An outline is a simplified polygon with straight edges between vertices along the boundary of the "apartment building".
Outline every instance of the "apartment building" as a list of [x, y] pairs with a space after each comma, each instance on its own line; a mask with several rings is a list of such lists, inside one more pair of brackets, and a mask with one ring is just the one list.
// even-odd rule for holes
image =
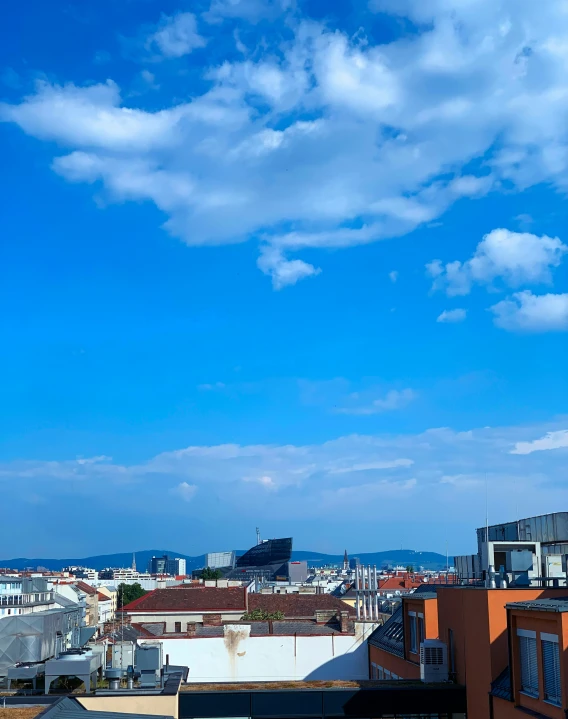
[[[565, 638], [568, 646], [568, 623], [562, 623], [568, 608], [566, 589], [520, 588], [492, 588], [481, 586], [448, 586], [440, 585], [402, 598], [401, 606], [389, 620], [372, 634], [369, 640], [370, 677], [374, 679], [420, 679], [420, 645], [425, 640], [441, 640], [446, 645], [449, 679], [466, 687], [468, 719], [504, 719], [523, 709], [537, 711], [542, 718], [559, 719], [564, 708], [568, 709], [566, 691], [554, 689], [560, 680], [563, 687], [566, 683], [561, 660]], [[547, 642], [557, 641], [558, 653]], [[550, 679], [551, 665], [555, 673]], [[556, 703], [550, 701], [551, 695]]]

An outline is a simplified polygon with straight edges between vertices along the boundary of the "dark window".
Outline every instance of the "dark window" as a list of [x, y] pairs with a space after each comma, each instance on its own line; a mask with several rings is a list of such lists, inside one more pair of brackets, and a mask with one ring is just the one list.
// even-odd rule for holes
[[181, 633], [181, 622], [175, 622], [174, 627], [175, 633]]
[[455, 657], [455, 646], [453, 630], [448, 628], [448, 639], [449, 661], [449, 670], [452, 674], [456, 672]]
[[410, 646], [409, 651], [412, 653], [417, 653], [417, 629], [416, 616], [414, 613], [410, 614], [409, 612], [410, 641]]
[[541, 641], [542, 650], [544, 681], [544, 696], [545, 700], [551, 703], [560, 705], [561, 703], [560, 666], [558, 640], [556, 636], [556, 641], [545, 639]]

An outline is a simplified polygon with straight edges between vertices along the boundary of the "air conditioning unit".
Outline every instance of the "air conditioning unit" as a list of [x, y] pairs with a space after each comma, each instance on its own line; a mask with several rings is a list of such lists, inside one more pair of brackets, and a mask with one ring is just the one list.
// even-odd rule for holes
[[425, 640], [420, 645], [420, 674], [422, 682], [441, 682], [448, 681], [448, 670], [447, 647], [445, 643], [438, 640]]

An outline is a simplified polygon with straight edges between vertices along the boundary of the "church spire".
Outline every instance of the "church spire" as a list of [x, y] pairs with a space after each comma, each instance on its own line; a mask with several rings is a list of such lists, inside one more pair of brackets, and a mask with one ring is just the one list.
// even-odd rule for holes
[[343, 569], [346, 571], [349, 569], [349, 560], [347, 552], [347, 550], [345, 550], [344, 555]]

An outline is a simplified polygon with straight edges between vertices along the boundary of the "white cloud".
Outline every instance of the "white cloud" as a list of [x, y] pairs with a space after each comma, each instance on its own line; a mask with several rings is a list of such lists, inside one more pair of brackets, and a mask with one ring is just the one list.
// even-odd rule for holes
[[[320, 271], [297, 254], [308, 248], [340, 248], [401, 236], [441, 216], [457, 199], [482, 197], [489, 192], [518, 191], [543, 182], [564, 192], [568, 187], [568, 94], [566, 90], [568, 17], [563, 0], [541, 3], [486, 0], [467, 2], [408, 0], [376, 0], [375, 6], [420, 23], [416, 31], [379, 46], [316, 22], [299, 20], [299, 12], [287, 14], [287, 41], [259, 46], [252, 59], [221, 61], [215, 68], [203, 68], [203, 83], [188, 86], [184, 75], [161, 110], [152, 111], [125, 104], [114, 82], [88, 86], [38, 84], [36, 91], [16, 104], [0, 104], [0, 120], [17, 123], [27, 134], [61, 144], [70, 154], [53, 162], [53, 168], [71, 181], [97, 183], [96, 194], [115, 201], [150, 199], [168, 215], [164, 228], [190, 245], [231, 243], [259, 236], [264, 251], [258, 265], [278, 289]], [[438, 284], [455, 294], [467, 294], [472, 284], [499, 281], [515, 287], [530, 282], [547, 282], [565, 249], [557, 239], [502, 230], [501, 242], [493, 232], [469, 261], [434, 265]], [[147, 42], [162, 57], [178, 57], [204, 44], [191, 12], [163, 18]], [[213, 0], [206, 19], [219, 21], [226, 17], [277, 18], [289, 4], [256, 0]], [[469, 167], [483, 167], [482, 172], [467, 173]], [[209, 25], [215, 43], [218, 26]]]
[[558, 430], [560, 431], [549, 432], [543, 437], [536, 440], [529, 441], [517, 442], [514, 447], [509, 453], [516, 454], [526, 455], [538, 451], [547, 451], [562, 448], [568, 448], [568, 430]]
[[252, 477], [244, 477], [243, 480], [244, 482], [255, 483], [260, 485], [266, 489], [272, 491], [279, 489], [271, 476], [265, 475], [260, 476]]
[[195, 485], [190, 484], [184, 481], [180, 483], [175, 487], [170, 490], [170, 492], [180, 498], [185, 502], [189, 502], [193, 499], [195, 495], [199, 488]]
[[[492, 513], [496, 521], [505, 521], [511, 516], [511, 495], [518, 496], [520, 517], [543, 513], [568, 503], [568, 490], [565, 479], [565, 451], [536, 451], [542, 441], [547, 448], [566, 446], [566, 422], [522, 427], [479, 428], [460, 433], [444, 427], [413, 434], [349, 435], [310, 445], [237, 445], [192, 446], [162, 453], [138, 463], [122, 464], [103, 461], [79, 464], [75, 461], [54, 461], [5, 462], [0, 465], [1, 492], [35, 493], [53, 502], [63, 495], [86, 497], [92, 505], [125, 490], [119, 486], [128, 482], [136, 489], [128, 495], [144, 511], [157, 515], [162, 511], [173, 524], [183, 514], [185, 503], [199, 497], [200, 507], [222, 520], [238, 515], [250, 524], [262, 513], [265, 522], [280, 521], [291, 514], [300, 519], [329, 518], [329, 508], [354, 503], [359, 519], [376, 520], [378, 501], [384, 516], [398, 511], [403, 497], [406, 511], [425, 515], [431, 523], [463, 508], [463, 491], [471, 487], [469, 510], [472, 516], [484, 516], [484, 494], [474, 492], [475, 482], [482, 480], [486, 468], [491, 467]], [[266, 492], [278, 489], [278, 503], [266, 503]], [[162, 502], [164, 487], [178, 501]]]
[[224, 389], [226, 385], [222, 382], [218, 381], [214, 383], [206, 383], [198, 385], [198, 390], [203, 391], [210, 391]]
[[[415, 399], [417, 395], [412, 389], [407, 388], [400, 391], [396, 390], [390, 390], [384, 397], [373, 400], [371, 404], [362, 406], [353, 406], [338, 408], [337, 413], [353, 415], [371, 415], [394, 410], [402, 409]], [[358, 400], [358, 395], [353, 398]]]
[[467, 311], [462, 308], [457, 308], [452, 310], [445, 310], [438, 316], [436, 321], [439, 323], [457, 323], [461, 322], [465, 320], [467, 315]]
[[396, 283], [396, 282], [398, 278], [398, 271], [394, 271], [389, 272], [389, 279], [390, 279], [392, 283]]
[[440, 260], [435, 260], [426, 265], [427, 273], [434, 278], [433, 289], [444, 289], [449, 296], [468, 294], [473, 283], [488, 284], [499, 278], [508, 286], [515, 287], [525, 284], [551, 283], [551, 268], [557, 267], [568, 249], [559, 239], [527, 233], [519, 233], [500, 228], [494, 230], [483, 237], [471, 259], [464, 262], [456, 261], [443, 265]]
[[195, 15], [188, 12], [181, 12], [173, 16], [163, 15], [158, 27], [146, 40], [146, 48], [150, 50], [156, 47], [165, 58], [178, 58], [190, 53], [194, 50], [206, 46], [206, 40], [199, 34]]
[[494, 305], [490, 309], [495, 316], [494, 323], [505, 330], [514, 331], [524, 331], [538, 333], [552, 331], [563, 331], [568, 330], [568, 293], [562, 294], [555, 294], [535, 295], [527, 290], [514, 294], [510, 297]]
[[312, 265], [300, 260], [287, 260], [282, 252], [276, 248], [271, 246], [267, 246], [262, 249], [257, 264], [263, 273], [271, 277], [274, 289], [279, 290], [286, 286], [295, 284], [300, 280], [310, 276], [316, 276], [322, 271]]

